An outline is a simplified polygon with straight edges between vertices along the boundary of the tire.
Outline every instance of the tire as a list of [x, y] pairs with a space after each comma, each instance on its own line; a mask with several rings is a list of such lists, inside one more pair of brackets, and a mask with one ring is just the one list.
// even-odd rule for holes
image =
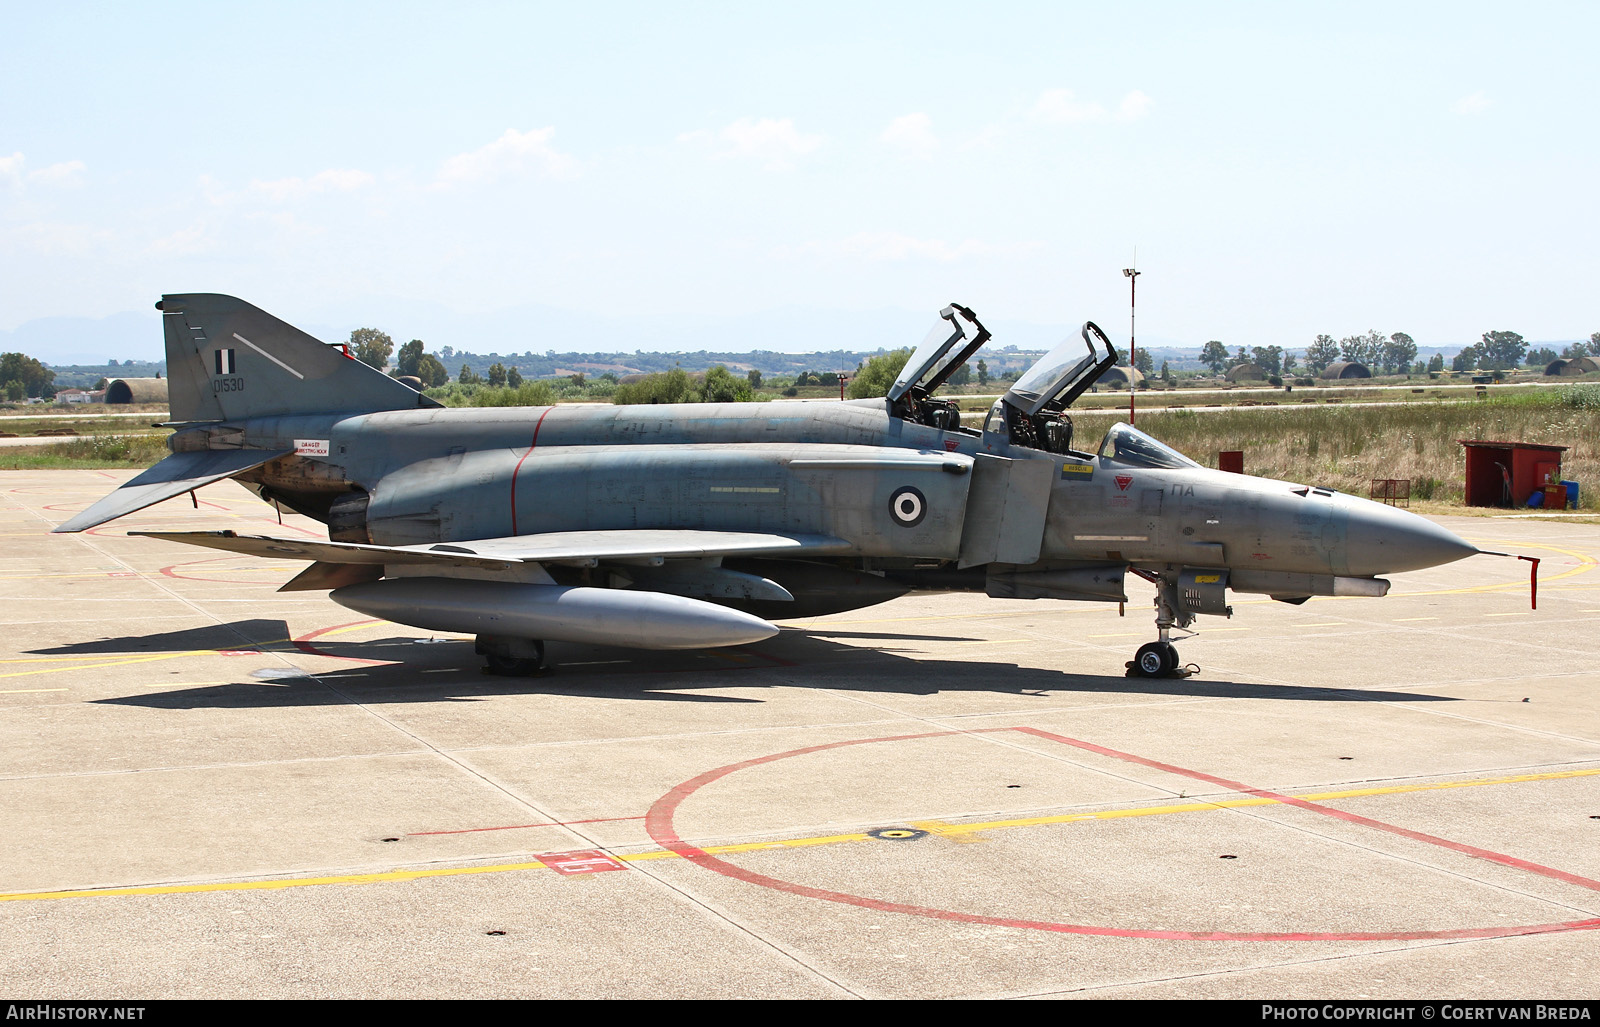
[[1164, 674], [1169, 675], [1173, 674], [1181, 665], [1181, 661], [1175, 646], [1170, 643], [1163, 644], [1164, 654]]
[[1142, 645], [1135, 656], [1135, 667], [1140, 676], [1153, 678], [1163, 676], [1170, 671], [1168, 652], [1171, 652], [1174, 662], [1176, 654], [1172, 646], [1157, 642]]

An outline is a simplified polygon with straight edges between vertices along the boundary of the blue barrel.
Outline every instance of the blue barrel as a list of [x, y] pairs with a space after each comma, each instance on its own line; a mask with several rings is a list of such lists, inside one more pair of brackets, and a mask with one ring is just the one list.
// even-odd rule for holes
[[1569, 509], [1574, 509], [1578, 507], [1579, 495], [1579, 483], [1575, 480], [1562, 480], [1561, 483], [1565, 488], [1567, 493], [1567, 505]]

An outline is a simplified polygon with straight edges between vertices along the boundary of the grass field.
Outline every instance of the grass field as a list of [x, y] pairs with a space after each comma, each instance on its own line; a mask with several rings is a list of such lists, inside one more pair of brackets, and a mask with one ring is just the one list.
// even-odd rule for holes
[[[1473, 439], [1526, 442], [1570, 447], [1563, 457], [1563, 477], [1590, 484], [1581, 491], [1583, 508], [1596, 509], [1596, 489], [1600, 489], [1600, 385], [1584, 385], [1557, 389], [1499, 393], [1481, 401], [1393, 406], [1301, 406], [1272, 409], [1249, 408], [1211, 412], [1152, 410], [1138, 414], [1136, 426], [1208, 466], [1215, 467], [1219, 450], [1242, 450], [1246, 473], [1325, 486], [1365, 497], [1374, 478], [1411, 479], [1413, 498], [1447, 504], [1461, 504], [1464, 484], [1464, 454], [1458, 440]], [[1126, 411], [1114, 413], [1073, 412], [1080, 446], [1093, 447], [1111, 423], [1126, 419]]]

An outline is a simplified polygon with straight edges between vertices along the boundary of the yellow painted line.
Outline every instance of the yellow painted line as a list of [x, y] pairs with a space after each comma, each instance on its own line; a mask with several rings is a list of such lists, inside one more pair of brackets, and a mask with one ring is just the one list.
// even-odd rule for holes
[[1488, 617], [1526, 616], [1531, 615], [1531, 611], [1518, 611], [1514, 612], [1492, 613], [1483, 614], [1483, 616]]
[[1345, 626], [1348, 622], [1322, 622], [1318, 623], [1302, 624], [1296, 626], [1303, 628], [1311, 628], [1337, 626]]
[[971, 646], [1026, 643], [1040, 641], [1037, 639], [1015, 638], [1009, 639], [989, 640], [961, 641], [954, 643], [963, 646]]
[[95, 669], [162, 661], [197, 655], [215, 654], [218, 650], [195, 650], [186, 652], [150, 655], [97, 663], [83, 664], [0, 674], [1, 679]]
[[1405, 622], [1411, 622], [1434, 621], [1440, 619], [1436, 617], [1418, 617], [1416, 618], [1402, 618], [1396, 619], [1396, 623]]
[[[230, 891], [273, 890], [330, 885], [357, 885], [476, 874], [512, 872], [546, 868], [544, 864], [536, 860], [510, 864], [257, 881], [0, 894], [0, 902], [74, 898], [119, 897]], [[939, 821], [918, 822], [922, 829], [938, 834], [969, 835], [988, 830], [1096, 820], [1103, 820], [1281, 804], [1279, 799], [1260, 797], [1154, 806], [952, 825]], [[1600, 768], [1518, 775], [1499, 778], [1335, 791], [1291, 796], [1306, 801], [1321, 801], [1525, 782], [1580, 778], [1600, 775]], [[721, 855], [758, 851], [801, 848], [866, 841], [870, 836], [862, 832], [703, 847], [704, 852]], [[676, 853], [664, 849], [631, 854], [607, 854], [625, 863], [682, 858]]]
[[53, 689], [31, 689], [9, 690], [0, 691], [0, 694], [21, 694], [34, 693], [57, 692], [65, 692], [69, 689], [61, 688], [55, 688]]

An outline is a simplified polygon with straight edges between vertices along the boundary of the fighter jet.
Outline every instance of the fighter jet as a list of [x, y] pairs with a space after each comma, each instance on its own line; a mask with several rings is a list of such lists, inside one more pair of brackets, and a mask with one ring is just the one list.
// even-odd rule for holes
[[1313, 596], [1384, 596], [1390, 584], [1379, 575], [1440, 565], [1479, 551], [1449, 531], [1407, 511], [1319, 488], [1208, 469], [1128, 424], [1115, 424], [1096, 445], [1075, 438], [1067, 407], [1116, 360], [1109, 338], [1092, 323], [1038, 361], [991, 407], [980, 429], [963, 425], [956, 404], [933, 394], [991, 338], [971, 309], [950, 304], [883, 400], [452, 409], [233, 296], [177, 293], [161, 299], [172, 410], [170, 456], [54, 530], [75, 533], [225, 478], [328, 526], [328, 542], [225, 531], [130, 533], [236, 553], [310, 561], [282, 590], [329, 590], [333, 601], [364, 614], [430, 630], [471, 633], [491, 672], [522, 675], [540, 670], [547, 640], [669, 650], [754, 643], [778, 632], [770, 621], [835, 613], [885, 602], [911, 591], [1125, 603], [1128, 573], [1155, 585], [1156, 638], [1137, 651], [1128, 673], [1161, 677], [1185, 673], [1170, 634], [1203, 614], [1230, 617], [1229, 589], [1298, 604]]

